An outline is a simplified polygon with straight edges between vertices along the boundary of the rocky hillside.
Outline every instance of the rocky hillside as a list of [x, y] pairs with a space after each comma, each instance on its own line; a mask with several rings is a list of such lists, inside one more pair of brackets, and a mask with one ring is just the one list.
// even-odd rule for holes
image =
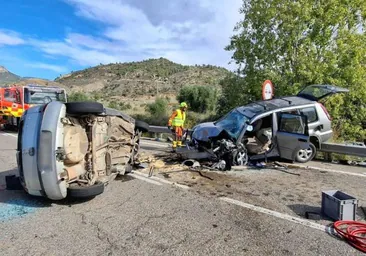
[[5, 85], [9, 83], [15, 82], [21, 79], [22, 78], [8, 71], [5, 67], [1, 66], [0, 67], [0, 86], [3, 85]]
[[72, 91], [79, 91], [93, 94], [97, 94], [102, 98], [118, 97], [139, 98], [142, 96], [169, 95], [175, 94], [183, 85], [208, 85], [218, 87], [219, 81], [230, 72], [223, 68], [208, 65], [198, 66], [186, 66], [175, 63], [163, 58], [159, 59], [151, 59], [139, 62], [121, 63], [102, 65], [71, 73], [55, 79], [55, 82], [61, 83]]
[[114, 103], [123, 104], [130, 107], [126, 110], [130, 113], [144, 113], [146, 104], [154, 102], [156, 96], [164, 97], [169, 100], [171, 105], [176, 104], [176, 96], [178, 91], [185, 85], [207, 85], [218, 88], [220, 80], [230, 73], [227, 69], [210, 65], [190, 66], [178, 64], [163, 58], [158, 59], [151, 59], [138, 62], [107, 64], [109, 65], [101, 65], [70, 73], [57, 78], [53, 81], [36, 78], [23, 78], [13, 74], [2, 67], [0, 69], [0, 85], [5, 85], [15, 83], [18, 85], [25, 85], [30, 83], [48, 86], [59, 86], [65, 88], [70, 95], [76, 92], [81, 92], [84, 97], [107, 104]]

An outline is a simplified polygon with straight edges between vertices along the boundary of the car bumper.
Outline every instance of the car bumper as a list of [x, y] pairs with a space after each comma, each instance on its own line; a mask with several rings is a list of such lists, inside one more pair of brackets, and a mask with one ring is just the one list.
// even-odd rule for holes
[[60, 102], [54, 101], [49, 104], [45, 110], [40, 130], [38, 145], [38, 156], [37, 160], [38, 164], [38, 169], [40, 176], [42, 186], [47, 197], [52, 200], [59, 200], [64, 199], [67, 195], [67, 188], [66, 181], [59, 177], [64, 170], [63, 160], [57, 161], [57, 150], [63, 147], [63, 126], [60, 119], [65, 116], [66, 110], [65, 105]]

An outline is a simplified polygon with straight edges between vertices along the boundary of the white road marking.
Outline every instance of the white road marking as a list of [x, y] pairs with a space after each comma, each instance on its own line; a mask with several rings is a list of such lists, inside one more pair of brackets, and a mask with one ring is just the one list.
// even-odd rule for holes
[[329, 227], [304, 219], [299, 218], [289, 215], [274, 211], [268, 209], [253, 205], [245, 203], [244, 202], [229, 198], [225, 197], [220, 197], [220, 200], [233, 204], [246, 208], [251, 210], [269, 215], [275, 217], [289, 221], [309, 227], [318, 230], [329, 233], [331, 230]]
[[139, 179], [152, 184], [157, 185], [164, 185], [162, 184], [161, 183], [151, 179], [143, 177], [144, 176], [133, 174], [135, 173], [128, 173], [130, 174], [126, 174], [134, 178]]
[[336, 173], [349, 175], [362, 177], [366, 177], [366, 175], [363, 173], [357, 173], [344, 171], [336, 170], [329, 169], [316, 167], [307, 166], [305, 167], [301, 167], [309, 170], [311, 170], [320, 171]]
[[5, 132], [0, 132], [0, 135], [7, 136], [9, 136], [17, 138], [19, 137], [17, 135]]
[[171, 182], [162, 178], [161, 178], [154, 176], [149, 177], [147, 174], [139, 172], [140, 171], [135, 171], [133, 172], [137, 174], [137, 175], [141, 175], [141, 176], [146, 178], [149, 179], [156, 180], [156, 181], [172, 185], [185, 189], [189, 189], [189, 187], [185, 185], [180, 184], [173, 182]]

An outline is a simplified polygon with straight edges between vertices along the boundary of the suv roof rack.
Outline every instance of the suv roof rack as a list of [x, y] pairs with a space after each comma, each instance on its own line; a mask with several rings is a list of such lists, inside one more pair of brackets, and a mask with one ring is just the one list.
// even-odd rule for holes
[[290, 100], [285, 99], [282, 97], [276, 99], [280, 99], [289, 103], [290, 106], [292, 103], [292, 101]]
[[251, 102], [254, 104], [261, 106], [266, 110], [267, 110], [267, 107], [264, 105], [257, 102]]

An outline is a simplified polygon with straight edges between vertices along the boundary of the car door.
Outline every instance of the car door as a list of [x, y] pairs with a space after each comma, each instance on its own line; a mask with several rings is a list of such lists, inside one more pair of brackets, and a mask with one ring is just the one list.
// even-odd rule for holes
[[297, 94], [298, 97], [300, 97], [315, 101], [318, 101], [324, 98], [332, 95], [338, 93], [345, 93], [350, 91], [348, 89], [335, 86], [331, 85], [311, 85], [306, 87]]
[[309, 146], [309, 134], [308, 130], [307, 117], [304, 115], [293, 114], [287, 113], [277, 113], [278, 126], [276, 134], [276, 139], [280, 157], [289, 160], [293, 160], [297, 151], [301, 149], [307, 149]]

